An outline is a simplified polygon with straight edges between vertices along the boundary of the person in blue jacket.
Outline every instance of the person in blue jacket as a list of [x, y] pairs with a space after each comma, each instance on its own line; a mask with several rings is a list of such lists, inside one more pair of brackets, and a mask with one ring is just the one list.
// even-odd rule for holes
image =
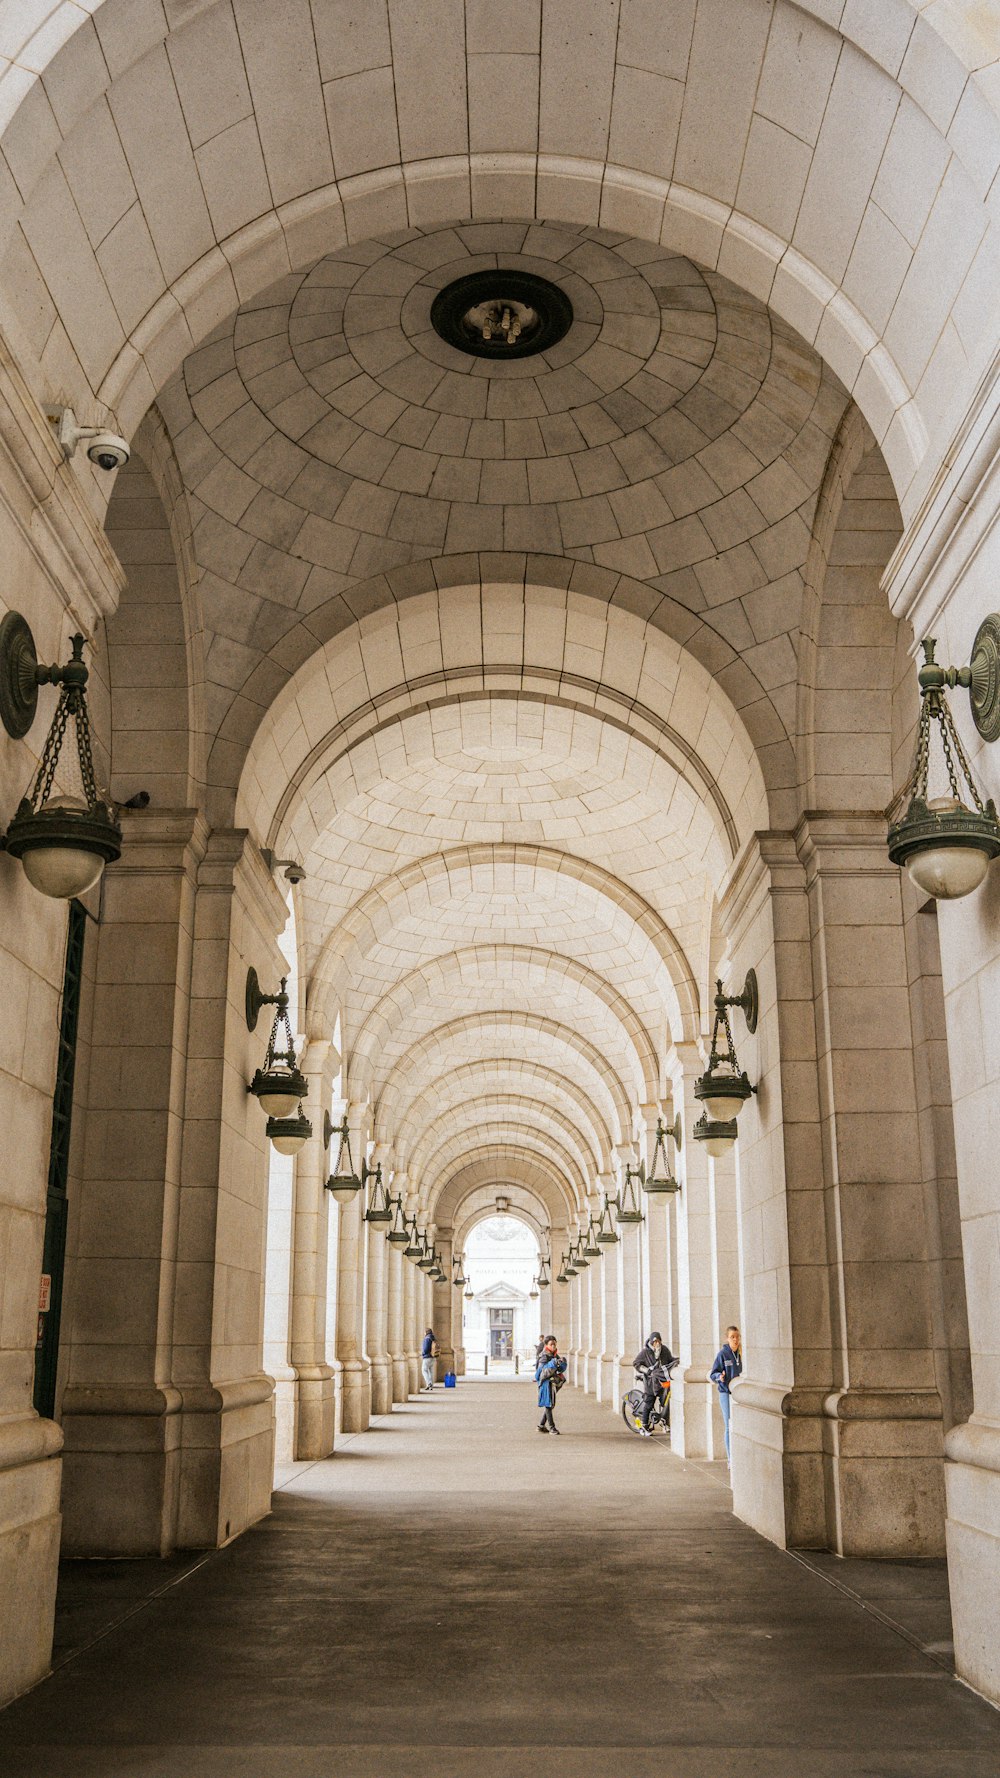
[[558, 1434], [559, 1430], [555, 1425], [553, 1413], [557, 1390], [557, 1379], [565, 1374], [567, 1367], [567, 1359], [558, 1353], [556, 1337], [551, 1334], [545, 1341], [537, 1363], [535, 1376], [538, 1384], [538, 1404], [543, 1411], [538, 1430], [543, 1433]]
[[731, 1399], [730, 1386], [743, 1372], [740, 1329], [733, 1325], [726, 1329], [726, 1340], [715, 1357], [709, 1377], [717, 1385], [724, 1422], [727, 1463], [730, 1463], [730, 1433]]
[[420, 1391], [433, 1389], [436, 1373], [437, 1344], [433, 1329], [428, 1327], [423, 1340], [421, 1357], [423, 1382]]

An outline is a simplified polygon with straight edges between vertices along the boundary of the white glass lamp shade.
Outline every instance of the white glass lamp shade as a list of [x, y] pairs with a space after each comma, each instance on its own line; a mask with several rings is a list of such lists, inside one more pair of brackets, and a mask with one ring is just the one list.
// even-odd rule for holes
[[262, 1109], [268, 1116], [279, 1120], [291, 1117], [295, 1111], [301, 1095], [301, 1090], [295, 1091], [290, 1083], [288, 1091], [281, 1091], [280, 1076], [287, 1073], [291, 1084], [290, 1070], [274, 1068], [269, 1071], [272, 1080], [269, 1084], [269, 1090], [258, 1094], [258, 1101]]
[[730, 1152], [735, 1145], [736, 1138], [732, 1134], [710, 1134], [704, 1141], [705, 1150], [713, 1158], [721, 1158]]
[[284, 1155], [295, 1155], [303, 1148], [307, 1139], [302, 1133], [288, 1131], [276, 1134], [271, 1137], [273, 1145], [278, 1152]]
[[[22, 861], [26, 876], [36, 890], [52, 899], [71, 899], [84, 893], [99, 881], [105, 865], [105, 857], [91, 849], [60, 843], [51, 845], [37, 845], [23, 852]], [[55, 796], [45, 804], [45, 812], [63, 811], [87, 817], [89, 808], [83, 799], [71, 796]]]
[[361, 1180], [357, 1176], [349, 1175], [337, 1175], [331, 1177], [328, 1186], [332, 1196], [338, 1203], [345, 1204], [350, 1203], [361, 1189]]
[[[917, 888], [936, 899], [959, 899], [973, 892], [982, 884], [990, 865], [992, 852], [972, 845], [951, 845], [943, 835], [941, 843], [927, 846], [913, 852], [906, 862], [907, 872]], [[928, 800], [928, 809], [934, 813], [956, 814], [964, 811], [964, 806], [957, 798], [940, 797]]]

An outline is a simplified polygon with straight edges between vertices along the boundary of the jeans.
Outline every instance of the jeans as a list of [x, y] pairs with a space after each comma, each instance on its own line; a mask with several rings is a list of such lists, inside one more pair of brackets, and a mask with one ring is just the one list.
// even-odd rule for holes
[[651, 1415], [657, 1399], [656, 1390], [644, 1392], [641, 1414], [641, 1421], [644, 1428], [648, 1430]]
[[555, 1425], [552, 1407], [544, 1407], [542, 1410], [542, 1418], [540, 1424], [553, 1429]]
[[727, 1390], [722, 1390], [719, 1396], [725, 1431], [725, 1444], [727, 1463], [730, 1463], [730, 1425], [732, 1396]]
[[435, 1379], [436, 1362], [432, 1356], [422, 1357], [422, 1373], [424, 1386], [428, 1388], [433, 1387]]

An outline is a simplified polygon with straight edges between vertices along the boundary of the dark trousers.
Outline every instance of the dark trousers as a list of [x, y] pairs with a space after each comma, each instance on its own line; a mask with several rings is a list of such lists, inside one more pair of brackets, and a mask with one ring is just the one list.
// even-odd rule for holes
[[645, 1391], [643, 1398], [641, 1414], [642, 1425], [648, 1429], [651, 1415], [657, 1398], [657, 1391]]
[[552, 1407], [544, 1407], [542, 1411], [541, 1425], [553, 1428], [555, 1424]]

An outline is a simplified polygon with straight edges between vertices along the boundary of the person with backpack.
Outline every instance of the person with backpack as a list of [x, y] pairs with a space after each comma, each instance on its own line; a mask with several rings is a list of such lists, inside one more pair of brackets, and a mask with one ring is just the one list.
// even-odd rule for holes
[[741, 1375], [743, 1366], [740, 1330], [734, 1324], [726, 1329], [726, 1340], [717, 1354], [708, 1378], [717, 1385], [724, 1424], [727, 1463], [731, 1462], [730, 1445], [731, 1385]]
[[425, 1389], [429, 1391], [433, 1389], [436, 1376], [436, 1361], [438, 1354], [438, 1345], [432, 1328], [428, 1328], [423, 1339], [422, 1350], [422, 1367], [423, 1383], [421, 1387], [421, 1393]]
[[556, 1337], [553, 1333], [545, 1339], [536, 1367], [536, 1381], [538, 1385], [538, 1404], [542, 1410], [542, 1417], [538, 1428], [539, 1432], [558, 1434], [559, 1430], [555, 1424], [553, 1412], [557, 1392], [565, 1380], [567, 1360], [558, 1353]]

